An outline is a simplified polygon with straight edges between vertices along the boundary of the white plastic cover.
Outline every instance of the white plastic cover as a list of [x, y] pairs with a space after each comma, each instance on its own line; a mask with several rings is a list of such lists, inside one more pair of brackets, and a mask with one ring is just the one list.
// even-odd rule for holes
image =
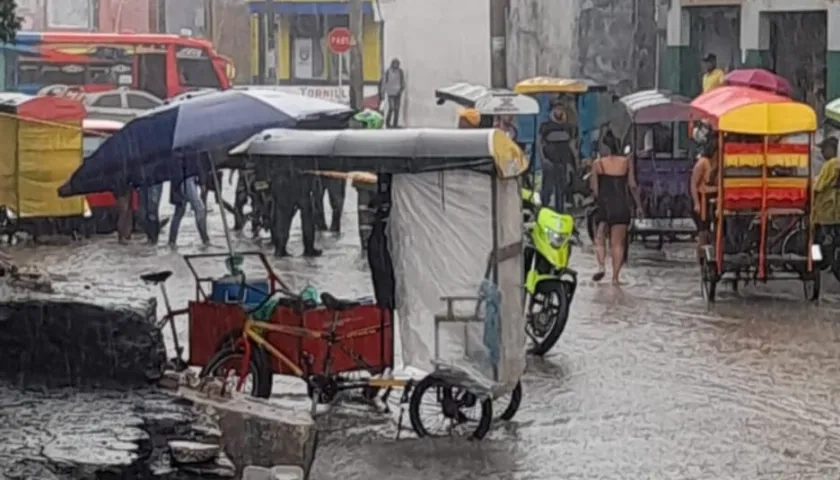
[[[497, 281], [493, 282], [493, 273], [486, 277], [493, 239], [491, 181], [498, 185], [498, 246], [521, 246], [522, 236], [521, 202], [516, 179], [499, 180], [485, 174], [467, 171], [447, 171], [408, 175], [395, 175], [392, 184], [392, 204], [388, 234], [396, 281], [396, 303], [404, 362], [406, 366], [448, 377], [468, 387], [477, 395], [500, 395], [512, 390], [525, 368], [526, 337], [522, 304], [522, 263], [521, 248], [499, 264]], [[488, 283], [501, 297], [497, 304], [478, 299], [480, 287], [487, 293]], [[470, 297], [453, 302], [455, 322], [438, 322], [448, 318], [446, 296]], [[498, 311], [498, 315], [487, 314], [487, 310]]]

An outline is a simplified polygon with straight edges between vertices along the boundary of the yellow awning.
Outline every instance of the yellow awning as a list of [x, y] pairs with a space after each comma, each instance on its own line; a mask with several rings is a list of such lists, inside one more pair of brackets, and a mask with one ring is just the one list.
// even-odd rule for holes
[[574, 79], [550, 77], [535, 77], [518, 82], [514, 88], [514, 92], [519, 94], [556, 93], [584, 93], [588, 91], [590, 87], [586, 82], [578, 79]]
[[714, 129], [724, 132], [758, 135], [782, 135], [815, 131], [817, 126], [816, 112], [809, 106], [771, 93], [739, 86], [723, 86], [702, 94], [692, 102], [692, 117], [710, 122]]
[[815, 111], [808, 105], [794, 102], [786, 103], [759, 103], [746, 105], [733, 110], [721, 116], [718, 121], [718, 127], [719, 131], [759, 135], [783, 135], [804, 132], [814, 132], [817, 128], [817, 117]]

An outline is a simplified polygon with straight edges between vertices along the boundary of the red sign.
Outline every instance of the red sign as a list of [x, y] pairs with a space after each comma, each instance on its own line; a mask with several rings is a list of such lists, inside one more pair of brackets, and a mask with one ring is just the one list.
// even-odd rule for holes
[[336, 54], [342, 54], [348, 52], [351, 47], [351, 40], [352, 36], [350, 31], [348, 28], [340, 27], [336, 27], [331, 30], [328, 35], [328, 46], [331, 51]]

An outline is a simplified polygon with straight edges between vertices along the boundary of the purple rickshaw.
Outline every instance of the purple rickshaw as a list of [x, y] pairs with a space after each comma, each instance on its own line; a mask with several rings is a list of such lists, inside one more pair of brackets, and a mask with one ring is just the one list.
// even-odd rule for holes
[[627, 95], [616, 101], [614, 114], [610, 123], [613, 132], [626, 146], [626, 153], [631, 156], [639, 185], [644, 218], [633, 220], [630, 227], [629, 238], [640, 240], [646, 245], [660, 249], [665, 241], [672, 242], [682, 239], [689, 240], [695, 236], [696, 230], [692, 217], [693, 206], [690, 191], [690, 177], [694, 162], [694, 156], [691, 151], [692, 144], [688, 137], [688, 124], [691, 110], [690, 99], [659, 90], [646, 90]]

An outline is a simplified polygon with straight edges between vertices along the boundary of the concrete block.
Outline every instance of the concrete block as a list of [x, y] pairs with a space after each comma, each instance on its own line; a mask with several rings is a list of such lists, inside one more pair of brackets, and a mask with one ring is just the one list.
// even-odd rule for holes
[[191, 390], [183, 389], [178, 392], [182, 397], [211, 410], [216, 417], [222, 434], [222, 448], [233, 460], [239, 473], [249, 466], [272, 467], [276, 465], [291, 465], [298, 466], [305, 471], [311, 464], [314, 457], [317, 434], [315, 424], [308, 411], [280, 407], [267, 401], [237, 394], [230, 398], [211, 398]]
[[297, 466], [283, 465], [271, 467], [272, 480], [304, 480], [305, 476], [304, 470]]
[[269, 468], [251, 465], [244, 468], [241, 476], [242, 480], [272, 480], [272, 473]]
[[130, 387], [147, 385], [149, 381], [161, 377], [166, 361], [166, 355], [162, 334], [155, 326], [156, 302], [154, 298], [117, 305], [110, 305], [71, 300], [59, 295], [36, 295], [0, 303], [0, 377], [10, 379], [19, 384], [34, 381], [56, 387], [73, 386]]
[[219, 455], [221, 448], [219, 444], [211, 444], [198, 442], [178, 440], [168, 441], [168, 443], [172, 457], [175, 463], [182, 464], [195, 464], [208, 462], [215, 459]]
[[305, 476], [304, 471], [301, 467], [295, 466], [276, 466], [269, 468], [251, 465], [246, 467], [243, 471], [242, 480], [304, 480]]

